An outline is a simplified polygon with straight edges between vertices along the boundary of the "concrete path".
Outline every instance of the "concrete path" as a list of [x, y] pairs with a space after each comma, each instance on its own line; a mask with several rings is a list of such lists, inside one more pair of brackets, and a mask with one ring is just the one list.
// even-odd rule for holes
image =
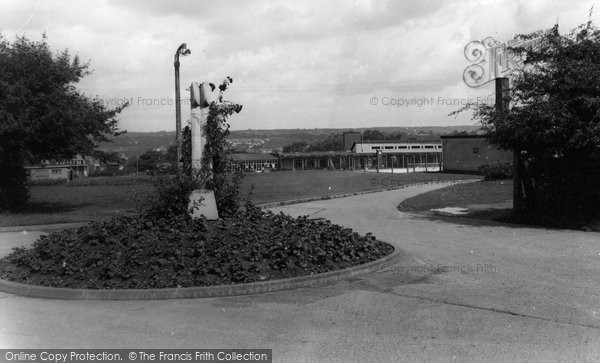
[[[428, 186], [273, 208], [290, 214], [323, 217], [363, 233], [372, 232], [379, 238], [406, 252], [405, 259], [390, 268], [357, 279], [323, 287], [239, 297], [159, 301], [67, 301], [35, 299], [0, 293], [0, 348], [231, 348], [272, 348], [274, 361], [478, 361], [536, 360], [559, 361], [600, 361], [600, 233], [562, 231], [466, 221], [456, 219], [441, 221], [398, 212], [395, 207], [402, 199], [436, 188]], [[0, 233], [0, 246], [7, 242]]]

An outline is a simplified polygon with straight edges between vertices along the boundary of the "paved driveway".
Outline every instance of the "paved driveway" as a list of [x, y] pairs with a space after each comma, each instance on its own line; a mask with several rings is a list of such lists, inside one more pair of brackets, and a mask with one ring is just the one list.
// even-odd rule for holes
[[428, 186], [273, 208], [290, 214], [323, 217], [363, 233], [371, 232], [406, 253], [393, 267], [363, 277], [327, 286], [242, 297], [156, 301], [67, 301], [35, 299], [0, 293], [0, 347], [24, 348], [28, 347], [139, 348], [273, 348], [274, 361], [397, 361], [420, 360], [468, 361], [545, 360], [600, 360], [600, 234], [499, 225], [447, 222], [398, 212], [395, 207], [402, 199], [436, 188]]

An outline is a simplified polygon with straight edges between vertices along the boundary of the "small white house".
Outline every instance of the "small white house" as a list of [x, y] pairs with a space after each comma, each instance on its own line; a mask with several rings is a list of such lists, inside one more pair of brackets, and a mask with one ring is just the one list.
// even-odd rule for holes
[[86, 160], [81, 155], [77, 155], [72, 159], [55, 161], [57, 160], [44, 161], [38, 165], [34, 165], [24, 166], [29, 171], [31, 180], [55, 180], [62, 179], [66, 180], [71, 179], [74, 177], [84, 177], [88, 176], [88, 166]]

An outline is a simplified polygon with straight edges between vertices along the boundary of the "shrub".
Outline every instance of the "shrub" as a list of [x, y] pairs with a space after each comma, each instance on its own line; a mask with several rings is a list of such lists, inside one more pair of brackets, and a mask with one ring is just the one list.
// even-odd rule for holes
[[104, 170], [102, 171], [93, 171], [88, 174], [88, 177], [106, 177], [121, 176], [129, 174], [130, 173], [124, 170]]
[[[535, 210], [535, 213], [529, 213], [527, 222], [564, 228], [579, 228], [594, 223], [600, 216], [598, 206], [600, 202], [600, 175], [592, 170], [599, 170], [600, 163], [592, 161], [584, 160], [577, 162], [557, 158], [547, 160], [543, 163], [539, 162], [534, 169], [536, 178], [532, 198], [527, 195], [525, 200], [530, 210]], [[531, 167], [526, 170], [531, 171]]]
[[107, 185], [135, 185], [152, 183], [152, 178], [148, 176], [132, 176], [128, 177], [122, 176], [114, 177], [94, 177], [80, 178], [69, 182], [67, 186], [73, 187], [84, 186]]
[[490, 180], [507, 179], [513, 177], [513, 167], [511, 163], [497, 163], [491, 165], [487, 164], [480, 166], [478, 170], [484, 177], [484, 180]]
[[[227, 119], [234, 113], [240, 112], [242, 105], [223, 100], [223, 94], [232, 82], [231, 78], [227, 77], [219, 87], [220, 92], [217, 98], [218, 102], [212, 102], [209, 107], [209, 113], [204, 130], [207, 142], [203, 151], [202, 170], [209, 171], [204, 175], [206, 182], [201, 184], [210, 190], [214, 190], [217, 207], [220, 215], [225, 217], [234, 215], [240, 207], [239, 189], [245, 173], [240, 170], [228, 171], [226, 155], [229, 147], [228, 137], [230, 133]], [[192, 156], [191, 129], [189, 125], [182, 130], [182, 154], [183, 174], [190, 175], [195, 172], [192, 168]]]
[[242, 170], [237, 170], [233, 172], [214, 173], [212, 180], [208, 181], [207, 187], [215, 192], [215, 197], [219, 214], [223, 216], [231, 216], [240, 208], [240, 187], [244, 174]]
[[[117, 217], [107, 221], [94, 222], [80, 228], [66, 230], [43, 236], [29, 249], [19, 248], [0, 261], [0, 278], [29, 284], [60, 287], [102, 289], [135, 288], [168, 288], [252, 282], [332, 271], [371, 261], [391, 253], [394, 247], [378, 241], [370, 233], [362, 237], [352, 230], [335, 225], [323, 219], [311, 219], [306, 216], [296, 218], [286, 215], [263, 211], [255, 207], [249, 206], [232, 217], [210, 222], [203, 219], [188, 220], [178, 217], [152, 219], [137, 215]], [[167, 181], [171, 187], [178, 180]]]
[[22, 165], [4, 165], [0, 162], [0, 167], [3, 167], [2, 176], [0, 179], [0, 211], [5, 210], [10, 210], [23, 204], [29, 199], [29, 188], [27, 171]]
[[0, 211], [13, 209], [25, 203], [29, 197], [28, 171], [23, 167], [25, 153], [10, 144], [15, 140], [14, 136], [0, 134]]
[[[510, 91], [505, 94], [507, 107], [497, 110], [495, 106], [480, 103], [466, 106], [475, 110], [474, 118], [479, 119], [490, 144], [505, 150], [513, 150], [519, 157], [520, 184], [524, 195], [515, 195], [518, 200], [524, 197], [515, 213], [516, 217], [527, 216], [529, 222], [553, 226], [577, 225], [584, 221], [597, 219], [598, 213], [600, 174], [600, 95], [600, 72], [596, 72], [600, 47], [600, 30], [593, 23], [590, 19], [570, 32], [561, 34], [557, 24], [540, 38], [539, 47], [516, 47], [513, 51], [521, 56], [526, 66], [511, 81]], [[532, 39], [536, 34], [521, 34], [514, 38], [519, 41]]]
[[36, 185], [41, 186], [45, 186], [62, 185], [67, 183], [67, 179], [40, 179], [36, 180], [29, 180], [28, 184], [32, 186]]
[[192, 191], [196, 189], [202, 189], [206, 183], [208, 174], [204, 172], [196, 172], [191, 175], [181, 174], [180, 176], [158, 175], [154, 176], [154, 184], [156, 192], [138, 205], [138, 213], [146, 218], [154, 219], [158, 219], [175, 217], [189, 220], [190, 214], [189, 199]]

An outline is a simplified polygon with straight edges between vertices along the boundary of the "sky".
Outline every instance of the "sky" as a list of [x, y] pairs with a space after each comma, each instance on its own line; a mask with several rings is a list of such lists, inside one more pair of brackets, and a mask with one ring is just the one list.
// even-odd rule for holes
[[[364, 128], [379, 126], [413, 127], [476, 124], [470, 113], [448, 116], [467, 102], [493, 102], [493, 82], [476, 88], [466, 86], [462, 72], [471, 64], [465, 57], [465, 47], [469, 42], [490, 37], [504, 43], [519, 34], [550, 28], [557, 23], [562, 34], [588, 20], [594, 1], [534, 0], [372, 1], [256, 1], [60, 0], [0, 0], [0, 34], [10, 41], [22, 35], [32, 40], [40, 40], [44, 32], [53, 51], [68, 50], [90, 64], [93, 73], [78, 84], [78, 89], [90, 97], [98, 97], [109, 109], [128, 100], [130, 104], [119, 116], [119, 128], [131, 131], [175, 130], [175, 89], [173, 57], [180, 44], [186, 43], [192, 54], [180, 58], [182, 117], [184, 124], [189, 118], [189, 86], [193, 81], [219, 83], [228, 75], [234, 80], [224, 98], [243, 105], [243, 111], [230, 119], [231, 129]], [[597, 10], [590, 16], [597, 25], [600, 16]]]

